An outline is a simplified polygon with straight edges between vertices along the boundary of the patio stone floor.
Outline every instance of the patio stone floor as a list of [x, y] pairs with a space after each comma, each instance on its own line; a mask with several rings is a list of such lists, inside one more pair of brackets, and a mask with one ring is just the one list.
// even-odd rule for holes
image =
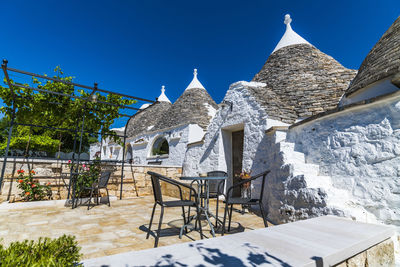
[[[130, 251], [153, 248], [154, 240], [152, 236], [146, 241], [147, 229], [154, 201], [152, 196], [134, 198], [112, 201], [110, 208], [106, 205], [95, 206], [89, 210], [84, 206], [73, 209], [61, 206], [40, 207], [6, 210], [0, 210], [0, 238], [5, 246], [13, 241], [21, 241], [25, 239], [37, 239], [41, 237], [58, 237], [64, 234], [75, 235], [78, 242], [81, 247], [82, 259], [98, 257]], [[198, 231], [191, 231], [179, 240], [179, 228], [182, 224], [181, 208], [165, 208], [164, 216], [159, 246], [168, 245], [192, 241], [200, 239]], [[232, 215], [232, 233], [256, 229], [264, 227], [262, 218], [252, 213], [241, 214], [237, 209]], [[202, 223], [204, 236], [211, 238], [210, 228], [205, 221]], [[160, 210], [158, 206], [155, 215], [152, 230], [157, 229]], [[210, 206], [213, 213], [215, 208], [215, 201]], [[219, 216], [224, 215], [221, 207]]]

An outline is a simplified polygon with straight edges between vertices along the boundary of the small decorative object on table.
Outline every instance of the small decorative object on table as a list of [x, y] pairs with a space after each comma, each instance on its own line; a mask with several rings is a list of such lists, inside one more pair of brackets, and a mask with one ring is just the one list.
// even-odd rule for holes
[[[242, 184], [241, 193], [241, 197], [247, 199], [251, 199], [251, 182], [247, 182]], [[251, 178], [251, 171], [248, 171], [250, 172], [244, 170], [240, 175], [240, 178], [243, 180]], [[249, 209], [249, 206], [245, 205], [242, 205], [242, 213], [244, 213], [246, 208]]]
[[[250, 199], [251, 197], [251, 191], [250, 182], [249, 182], [242, 184], [242, 188], [241, 192], [242, 198], [245, 198]], [[244, 171], [240, 174], [240, 178], [243, 180], [248, 179], [251, 177], [251, 172]]]

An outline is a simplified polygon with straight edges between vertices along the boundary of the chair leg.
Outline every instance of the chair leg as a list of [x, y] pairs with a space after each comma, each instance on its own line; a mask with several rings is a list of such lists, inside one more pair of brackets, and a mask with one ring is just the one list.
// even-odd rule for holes
[[226, 217], [228, 210], [228, 204], [226, 203], [224, 212], [224, 216], [222, 228], [222, 234], [220, 235], [224, 236], [225, 231]]
[[198, 206], [196, 206], [197, 215], [197, 219], [196, 221], [197, 221], [199, 225], [200, 235], [201, 239], [203, 239], [202, 224], [201, 226], [200, 215], [201, 217], [200, 211]]
[[156, 205], [157, 205], [156, 202], [153, 206], [153, 208], [150, 221], [148, 231], [146, 237], [146, 239], [148, 239], [151, 231], [151, 228], [152, 224], [155, 211]]
[[265, 212], [261, 202], [259, 204], [261, 213], [263, 220], [265, 228], [266, 227], [268, 227], [267, 221], [265, 216]]
[[110, 207], [110, 202], [109, 193], [107, 187], [104, 189], [106, 189], [108, 202], [108, 206]]
[[157, 247], [158, 246], [158, 242], [161, 232], [162, 219], [163, 219], [164, 208], [165, 207], [161, 206], [161, 212], [159, 222], [157, 233], [155, 241], [154, 247]]
[[182, 206], [182, 212], [183, 222], [184, 224], [182, 225], [186, 225], [186, 220], [184, 206]]
[[93, 191], [94, 191], [92, 187], [90, 195], [88, 202], [88, 211], [90, 208], [90, 203], [93, 195]]
[[231, 226], [231, 221], [233, 210], [233, 204], [232, 204], [230, 209], [229, 220], [228, 228], [228, 232], [230, 232], [231, 228], [230, 230]]
[[215, 226], [218, 227], [218, 215], [219, 203], [219, 199], [217, 194], [216, 203], [216, 215]]
[[95, 189], [96, 200], [96, 204], [99, 205], [99, 189]]

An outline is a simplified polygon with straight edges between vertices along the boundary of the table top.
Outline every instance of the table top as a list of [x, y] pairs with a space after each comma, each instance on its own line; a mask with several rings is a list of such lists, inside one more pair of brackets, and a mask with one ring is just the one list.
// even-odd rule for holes
[[226, 176], [210, 177], [204, 176], [206, 177], [196, 176], [191, 177], [187, 176], [180, 177], [181, 180], [224, 180], [228, 178]]
[[[136, 266], [154, 266], [166, 258], [161, 255], [169, 255], [169, 260], [188, 266], [203, 265], [227, 265], [254, 266], [261, 263], [265, 266], [323, 266], [333, 266], [370, 248], [394, 235], [394, 229], [387, 226], [363, 223], [333, 216], [324, 216], [316, 218], [283, 224], [256, 230], [251, 230], [221, 237], [207, 239], [138, 251], [133, 251], [99, 258], [84, 260], [84, 265], [88, 267], [106, 265], [117, 267], [123, 267], [134, 261]], [[208, 251], [217, 251], [213, 257], [203, 255]], [[248, 255], [256, 255], [252, 258]]]

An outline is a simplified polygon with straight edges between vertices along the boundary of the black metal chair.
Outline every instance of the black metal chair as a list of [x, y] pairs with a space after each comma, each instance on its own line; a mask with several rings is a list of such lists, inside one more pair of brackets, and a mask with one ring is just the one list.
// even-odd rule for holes
[[108, 182], [110, 178], [111, 174], [111, 172], [107, 171], [109, 172], [102, 172], [97, 182], [95, 182], [89, 187], [84, 187], [82, 191], [79, 193], [81, 194], [83, 190], [91, 190], [90, 195], [88, 202], [88, 209], [89, 211], [91, 200], [95, 194], [96, 196], [96, 200], [97, 206], [99, 203], [99, 197], [100, 189], [106, 189], [107, 195], [108, 206], [110, 206], [110, 202], [108, 189], [107, 188]]
[[[161, 231], [162, 220], [163, 218], [164, 208], [173, 207], [182, 207], [182, 215], [185, 226], [186, 224], [186, 220], [184, 207], [195, 207], [197, 212], [197, 221], [199, 225], [200, 235], [201, 239], [203, 239], [202, 229], [200, 221], [200, 215], [199, 204], [196, 192], [194, 188], [188, 185], [179, 182], [164, 176], [160, 174], [148, 171], [148, 174], [151, 175], [151, 180], [152, 184], [155, 203], [154, 204], [147, 234], [146, 239], [148, 239], [151, 231], [151, 228], [155, 211], [156, 205], [160, 205], [161, 211], [157, 233], [155, 238], [155, 242], [154, 247], [157, 247]], [[163, 200], [160, 181], [162, 181], [178, 187], [180, 195], [180, 200], [166, 201]], [[190, 190], [190, 196], [193, 195], [196, 201], [192, 201], [191, 198], [188, 201], [183, 198], [182, 187], [186, 188]]]
[[[222, 235], [224, 235], [225, 231], [226, 217], [229, 212], [229, 217], [228, 232], [230, 231], [232, 214], [233, 210], [233, 205], [237, 204], [240, 205], [249, 205], [247, 206], [255, 205], [259, 205], [261, 213], [265, 227], [268, 227], [266, 218], [266, 214], [263, 207], [263, 197], [265, 182], [266, 177], [270, 171], [269, 170], [244, 180], [232, 186], [228, 189], [226, 194], [224, 204], [225, 202], [225, 207], [223, 223], [222, 228]], [[232, 197], [232, 192], [235, 187], [240, 187], [246, 183], [249, 187], [253, 181], [260, 178], [261, 178], [261, 190], [259, 195], [257, 198], [253, 198], [253, 197], [249, 199], [240, 197]], [[230, 205], [230, 211], [228, 210]]]

